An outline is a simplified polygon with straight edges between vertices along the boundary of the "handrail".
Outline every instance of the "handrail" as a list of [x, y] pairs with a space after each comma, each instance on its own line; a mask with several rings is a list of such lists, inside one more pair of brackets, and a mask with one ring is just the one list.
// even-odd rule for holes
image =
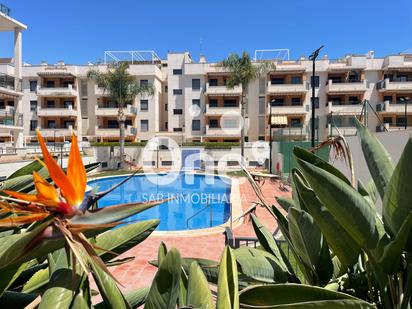
[[190, 220], [194, 218], [196, 216], [203, 211], [208, 208], [210, 208], [210, 227], [212, 227], [212, 218], [213, 216], [212, 205], [207, 202], [206, 206], [202, 208], [186, 220], [186, 227], [190, 226], [188, 225]]

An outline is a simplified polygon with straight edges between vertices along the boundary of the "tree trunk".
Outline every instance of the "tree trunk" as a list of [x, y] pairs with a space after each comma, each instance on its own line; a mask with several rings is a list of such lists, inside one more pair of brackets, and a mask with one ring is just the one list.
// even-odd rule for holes
[[125, 122], [126, 118], [122, 107], [120, 107], [118, 111], [118, 120], [120, 133], [119, 137], [120, 155], [120, 169], [124, 168], [125, 150]]
[[241, 115], [243, 126], [242, 124], [240, 135], [241, 136], [240, 138], [241, 156], [243, 160], [244, 157], [244, 144], [245, 130], [244, 128], [246, 123], [245, 116], [245, 103], [244, 99], [245, 91], [242, 85], [241, 103]]

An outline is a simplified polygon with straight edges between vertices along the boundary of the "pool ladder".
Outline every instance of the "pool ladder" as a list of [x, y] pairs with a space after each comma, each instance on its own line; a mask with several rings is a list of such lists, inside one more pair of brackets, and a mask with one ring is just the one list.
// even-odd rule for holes
[[197, 211], [196, 213], [189, 217], [186, 221], [186, 227], [190, 226], [189, 225], [189, 221], [195, 217], [200, 213], [204, 211], [205, 209], [209, 208], [210, 210], [210, 227], [212, 227], [212, 223], [213, 213], [212, 206], [209, 202], [209, 198], [206, 206]]

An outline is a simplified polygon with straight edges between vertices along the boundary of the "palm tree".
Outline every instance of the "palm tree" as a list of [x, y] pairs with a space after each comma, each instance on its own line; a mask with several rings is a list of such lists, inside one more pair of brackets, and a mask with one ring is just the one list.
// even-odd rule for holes
[[99, 86], [103, 88], [104, 92], [107, 93], [111, 100], [117, 104], [118, 108], [118, 119], [120, 134], [119, 140], [120, 148], [120, 167], [123, 168], [124, 158], [125, 128], [126, 116], [124, 112], [124, 109], [127, 103], [133, 102], [136, 96], [145, 94], [149, 95], [153, 95], [154, 91], [152, 86], [140, 85], [128, 72], [129, 63], [121, 62], [120, 63], [109, 65], [107, 71], [103, 72], [96, 70], [91, 70], [87, 73], [87, 77], [94, 79]]
[[[242, 119], [245, 119], [245, 108], [246, 100], [245, 102], [246, 91], [249, 84], [256, 79], [268, 73], [271, 68], [273, 68], [273, 63], [271, 62], [253, 63], [250, 57], [249, 53], [244, 51], [240, 57], [238, 54], [231, 54], [225, 59], [218, 64], [221, 67], [226, 70], [230, 73], [226, 86], [229, 88], [234, 88], [235, 86], [240, 84], [242, 89], [241, 98], [241, 113]], [[241, 156], [244, 157], [244, 138], [245, 134], [243, 125], [241, 129]]]

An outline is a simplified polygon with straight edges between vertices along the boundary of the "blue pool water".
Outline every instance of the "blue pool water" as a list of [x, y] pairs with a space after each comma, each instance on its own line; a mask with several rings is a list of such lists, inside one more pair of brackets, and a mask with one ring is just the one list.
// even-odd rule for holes
[[[134, 176], [124, 184], [99, 200], [99, 208], [123, 203], [140, 202], [150, 200], [156, 200], [173, 196], [175, 199], [142, 212], [125, 220], [126, 221], [137, 221], [152, 219], [160, 219], [160, 223], [156, 230], [162, 231], [185, 230], [207, 228], [220, 225], [227, 221], [230, 216], [230, 184], [216, 176], [195, 175], [191, 174], [179, 173], [172, 182], [168, 184], [164, 184], [165, 178], [165, 174], [152, 175], [148, 178], [143, 175], [138, 175]], [[102, 178], [89, 181], [88, 185], [92, 188], [98, 191], [105, 191], [128, 176], [119, 176], [117, 177]]]

